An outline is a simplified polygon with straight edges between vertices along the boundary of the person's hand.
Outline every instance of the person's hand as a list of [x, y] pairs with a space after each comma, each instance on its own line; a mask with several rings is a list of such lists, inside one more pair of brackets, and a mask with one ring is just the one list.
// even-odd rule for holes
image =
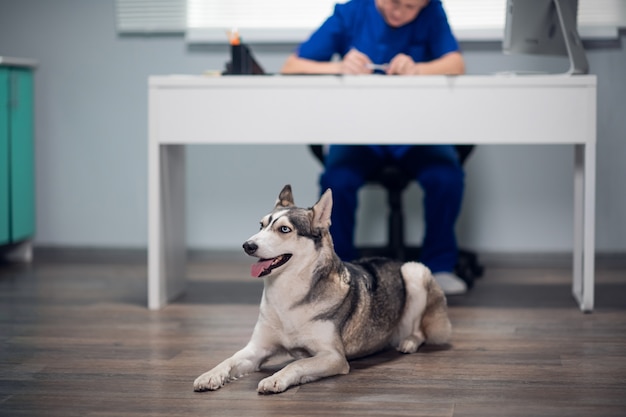
[[371, 64], [372, 62], [368, 56], [357, 50], [353, 48], [344, 56], [340, 64], [340, 70], [342, 74], [371, 74], [374, 70], [367, 68], [367, 64]]
[[404, 75], [414, 75], [419, 74], [419, 63], [414, 62], [412, 58], [405, 54], [398, 54], [393, 58], [389, 64], [389, 67], [386, 71], [387, 74]]

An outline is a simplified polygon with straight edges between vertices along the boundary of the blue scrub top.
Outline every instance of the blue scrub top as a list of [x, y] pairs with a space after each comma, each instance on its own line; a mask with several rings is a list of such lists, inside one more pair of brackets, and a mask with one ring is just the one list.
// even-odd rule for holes
[[400, 53], [408, 54], [416, 62], [427, 62], [459, 49], [458, 44], [449, 26], [446, 15], [440, 0], [431, 0], [428, 5], [421, 10], [416, 19], [402, 27], [394, 28], [387, 24], [376, 7], [375, 0], [353, 0], [335, 6], [334, 12], [310, 38], [299, 46], [297, 53], [299, 57], [319, 61], [329, 61], [335, 53], [343, 57], [350, 49], [355, 48], [369, 57], [374, 64], [388, 64], [392, 58]]
[[[336, 5], [333, 13], [309, 39], [300, 45], [297, 51], [298, 57], [319, 61], [329, 61], [334, 54], [345, 55], [350, 49], [355, 48], [368, 56], [374, 64], [386, 64], [399, 53], [407, 54], [416, 62], [427, 62], [438, 58], [450, 52], [459, 51], [458, 44], [449, 26], [446, 15], [440, 0], [431, 0], [427, 6], [422, 9], [415, 20], [399, 28], [389, 27], [376, 7], [375, 0], [352, 0], [345, 3]], [[411, 146], [407, 145], [370, 145], [371, 148], [381, 156], [402, 157]]]

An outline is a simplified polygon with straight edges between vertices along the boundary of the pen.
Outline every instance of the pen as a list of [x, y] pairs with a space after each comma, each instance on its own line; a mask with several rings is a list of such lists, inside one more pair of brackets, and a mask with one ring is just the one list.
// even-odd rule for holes
[[389, 64], [377, 64], [369, 63], [365, 65], [367, 69], [376, 70], [385, 71], [389, 68]]

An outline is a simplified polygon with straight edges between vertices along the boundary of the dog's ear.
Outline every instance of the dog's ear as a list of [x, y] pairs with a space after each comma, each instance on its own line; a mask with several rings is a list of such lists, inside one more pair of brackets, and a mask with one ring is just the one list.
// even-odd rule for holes
[[284, 186], [279, 195], [275, 206], [276, 208], [287, 207], [291, 207], [295, 205], [293, 197], [292, 190], [290, 184]]
[[327, 189], [320, 198], [318, 202], [312, 207], [313, 213], [313, 228], [329, 228], [331, 224], [332, 200], [332, 193], [331, 189]]

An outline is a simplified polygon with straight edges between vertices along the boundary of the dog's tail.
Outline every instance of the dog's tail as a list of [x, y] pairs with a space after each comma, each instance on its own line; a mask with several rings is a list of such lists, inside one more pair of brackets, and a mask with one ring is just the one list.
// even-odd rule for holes
[[419, 292], [424, 292], [426, 297], [424, 310], [422, 314], [420, 327], [425, 339], [424, 342], [428, 344], [445, 344], [449, 342], [451, 334], [451, 325], [447, 311], [447, 304], [445, 295], [440, 287], [435, 281], [431, 272], [425, 265], [415, 262], [408, 262], [403, 265], [401, 271], [403, 276], [417, 278], [420, 284]]

